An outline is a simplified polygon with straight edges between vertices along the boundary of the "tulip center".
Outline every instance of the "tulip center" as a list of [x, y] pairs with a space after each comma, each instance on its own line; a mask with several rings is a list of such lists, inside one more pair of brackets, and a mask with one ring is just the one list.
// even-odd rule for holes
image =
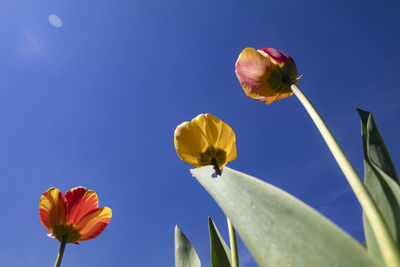
[[204, 153], [200, 153], [200, 163], [203, 165], [213, 165], [217, 175], [221, 175], [221, 173], [220, 169], [226, 162], [226, 153], [224, 150], [217, 148], [212, 147], [214, 146], [209, 146]]
[[61, 242], [63, 236], [67, 236], [67, 243], [70, 243], [78, 241], [81, 236], [79, 232], [74, 226], [70, 225], [55, 225], [53, 229], [53, 235]]

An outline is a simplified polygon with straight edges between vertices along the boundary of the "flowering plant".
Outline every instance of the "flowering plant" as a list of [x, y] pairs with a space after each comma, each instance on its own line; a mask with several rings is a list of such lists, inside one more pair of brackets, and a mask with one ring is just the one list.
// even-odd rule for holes
[[[308, 112], [321, 134], [354, 192], [363, 210], [366, 241], [366, 247], [362, 246], [346, 233], [311, 207], [287, 193], [261, 180], [226, 167], [220, 177], [216, 179], [211, 178], [213, 171], [209, 166], [204, 166], [190, 171], [197, 180], [215, 200], [227, 216], [230, 235], [230, 249], [223, 240], [211, 219], [209, 224], [211, 245], [211, 259], [213, 266], [239, 266], [233, 225], [259, 266], [376, 266], [396, 267], [400, 266], [400, 241], [398, 234], [400, 227], [400, 182], [387, 149], [380, 135], [371, 113], [358, 109], [362, 124], [365, 170], [364, 183], [357, 173], [330, 130], [311, 102], [298, 87], [297, 69], [294, 60], [284, 52], [271, 48], [258, 49], [245, 48], [236, 62], [236, 74], [243, 89], [250, 98], [270, 103], [295, 94]], [[175, 258], [176, 266], [200, 266], [200, 261], [192, 245], [180, 229], [176, 226], [175, 237]]]
[[106, 207], [98, 207], [98, 198], [96, 192], [87, 189], [83, 187], [77, 187], [71, 189], [64, 194], [58, 188], [50, 188], [41, 195], [39, 207], [39, 216], [42, 223], [50, 232], [49, 236], [57, 239], [61, 242], [60, 251], [55, 266], [60, 266], [66, 243], [72, 243], [79, 244], [79, 241], [85, 241], [95, 238], [101, 234], [110, 221], [112, 216], [112, 212], [110, 208]]

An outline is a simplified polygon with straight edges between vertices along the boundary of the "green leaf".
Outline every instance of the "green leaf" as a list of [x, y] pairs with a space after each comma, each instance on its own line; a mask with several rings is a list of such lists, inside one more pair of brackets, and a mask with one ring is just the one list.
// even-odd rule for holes
[[338, 266], [343, 267], [366, 266], [378, 266], [375, 261], [360, 244], [343, 231], [312, 208], [289, 194], [275, 187], [260, 180], [240, 172], [224, 167], [222, 175], [217, 178], [212, 178], [213, 170], [211, 166], [190, 170], [199, 182], [209, 193], [219, 205], [232, 223], [259, 266], [303, 266], [307, 267], [314, 266]]
[[[379, 132], [373, 117], [371, 113], [358, 109], [362, 124], [362, 130], [364, 153], [364, 163], [365, 173], [364, 182], [382, 215], [392, 237], [396, 242], [398, 247], [400, 247], [400, 194], [399, 179], [389, 153]], [[371, 229], [369, 222], [364, 215], [364, 230], [368, 252], [383, 263], [382, 257], [374, 235]]]
[[199, 258], [194, 248], [191, 243], [179, 228], [176, 224], [175, 231], [175, 267], [200, 267], [201, 265]]
[[209, 229], [210, 234], [211, 252], [211, 262], [213, 267], [230, 267], [231, 265], [231, 254], [229, 248], [220, 234], [215, 224], [211, 218], [212, 217], [208, 217]]

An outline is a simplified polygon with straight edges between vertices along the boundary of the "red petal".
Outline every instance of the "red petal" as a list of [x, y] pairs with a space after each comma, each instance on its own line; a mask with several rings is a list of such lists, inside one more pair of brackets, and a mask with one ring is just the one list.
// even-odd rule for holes
[[68, 203], [67, 208], [66, 223], [74, 225], [81, 220], [81, 218], [90, 212], [98, 208], [98, 200], [97, 195], [94, 191], [88, 190], [83, 187], [77, 187], [72, 189], [65, 193], [65, 197]]

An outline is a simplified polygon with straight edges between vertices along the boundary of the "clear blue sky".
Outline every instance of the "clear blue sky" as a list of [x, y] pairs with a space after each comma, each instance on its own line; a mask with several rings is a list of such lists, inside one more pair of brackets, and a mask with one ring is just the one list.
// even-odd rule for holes
[[[273, 47], [284, 51], [295, 59], [300, 74], [304, 75], [299, 84], [322, 114], [358, 171], [362, 173], [362, 152], [359, 120], [355, 107], [372, 111], [391, 154], [395, 165], [400, 169], [400, 86], [398, 80], [400, 76], [400, 4], [398, 0], [369, 1], [270, 1], [258, 0], [226, 1], [140, 0], [102, 1], [52, 0], [37, 1], [1, 0], [0, 5], [0, 148], [0, 200], [2, 204], [0, 266], [23, 266], [40, 267], [53, 265], [59, 246], [58, 242], [47, 237], [38, 217], [39, 196], [49, 187], [56, 187], [64, 191], [79, 185], [98, 191], [101, 206], [110, 206], [114, 212], [111, 223], [97, 239], [67, 246], [62, 266], [174, 266], [174, 227], [177, 223], [192, 242], [205, 266], [210, 266], [207, 215], [212, 217], [226, 239], [227, 233], [225, 217], [213, 200], [190, 175], [189, 166], [177, 157], [173, 144], [173, 133], [176, 126], [202, 113], [212, 113], [233, 127], [237, 137], [238, 157], [230, 167], [253, 175], [284, 189], [317, 209], [357, 239], [363, 240], [361, 211], [348, 185], [313, 124], [295, 96], [267, 106], [246, 97], [234, 73], [234, 64], [241, 50], [248, 46], [256, 48]], [[244, 246], [239, 244], [241, 267], [256, 266]], [[53, 27], [47, 19], [53, 13], [62, 20], [62, 27]]]

